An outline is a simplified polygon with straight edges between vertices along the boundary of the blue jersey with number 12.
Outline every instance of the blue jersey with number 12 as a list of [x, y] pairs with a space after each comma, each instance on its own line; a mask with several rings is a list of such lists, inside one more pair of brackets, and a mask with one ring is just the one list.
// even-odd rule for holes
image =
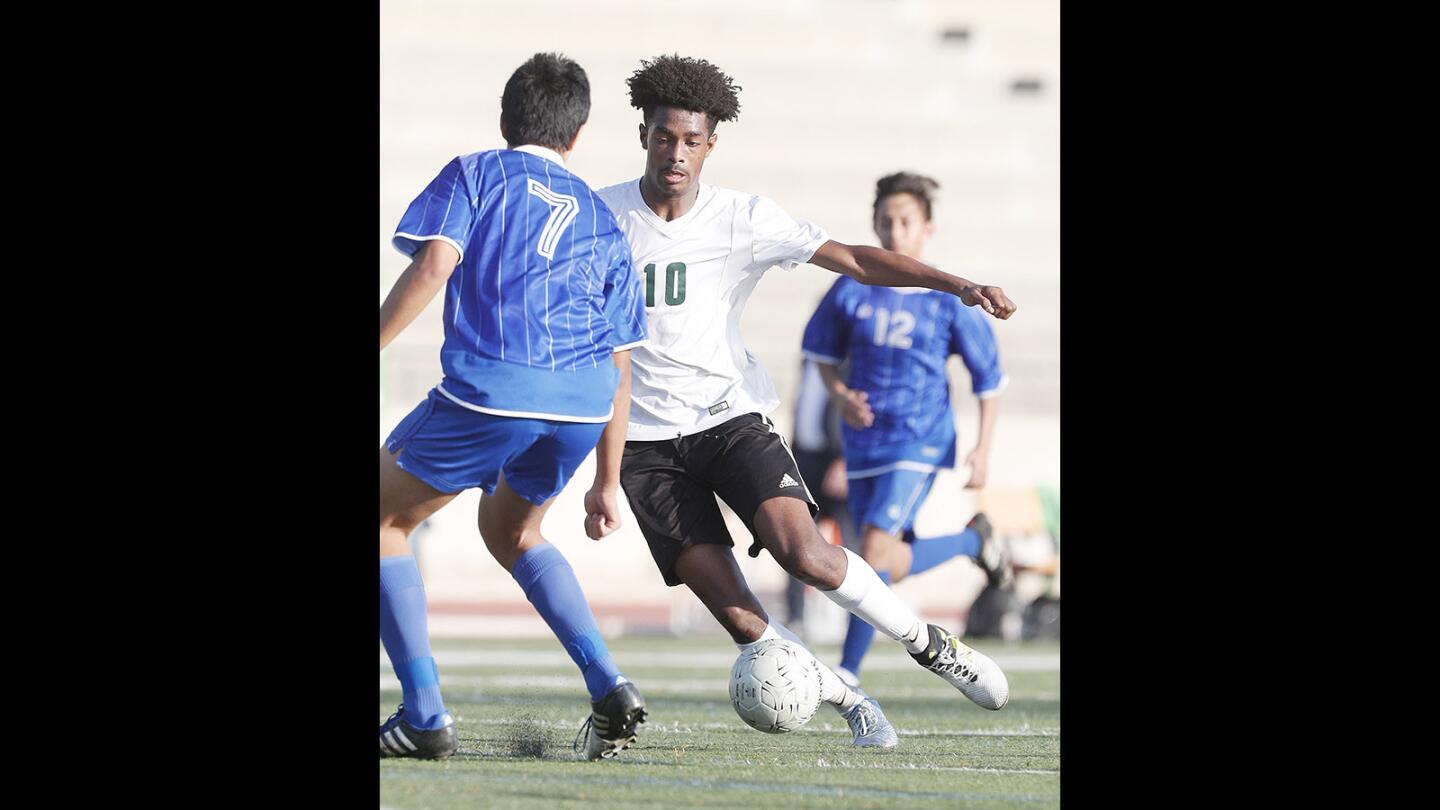
[[906, 461], [931, 466], [953, 466], [955, 440], [946, 365], [949, 355], [959, 353], [971, 375], [973, 392], [981, 398], [999, 393], [1005, 383], [992, 330], [982, 309], [965, 306], [957, 297], [936, 291], [867, 286], [843, 276], [830, 288], [805, 328], [801, 351], [810, 359], [837, 365], [849, 358], [848, 388], [866, 392], [876, 421], [863, 431], [843, 426], [847, 464], [852, 473], [894, 462]]

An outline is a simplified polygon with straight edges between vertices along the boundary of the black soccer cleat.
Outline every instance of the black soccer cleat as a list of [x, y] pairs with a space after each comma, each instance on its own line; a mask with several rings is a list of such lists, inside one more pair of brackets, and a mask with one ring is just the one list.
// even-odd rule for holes
[[1002, 589], [1011, 588], [1014, 580], [1013, 568], [1008, 549], [1002, 541], [994, 536], [994, 530], [987, 516], [983, 513], [976, 513], [967, 524], [967, 528], [973, 528], [979, 533], [981, 540], [980, 550], [975, 561], [986, 574], [990, 585]]
[[592, 703], [592, 714], [582, 726], [572, 747], [578, 754], [583, 744], [585, 759], [592, 760], [612, 758], [636, 740], [636, 726], [644, 722], [647, 712], [643, 698], [634, 683], [627, 681], [616, 686], [600, 700]]
[[404, 719], [404, 707], [401, 703], [396, 712], [379, 728], [380, 758], [398, 758], [403, 757], [438, 760], [451, 756], [459, 748], [454, 717], [447, 711], [444, 716], [444, 725], [437, 729], [429, 730], [415, 728]]

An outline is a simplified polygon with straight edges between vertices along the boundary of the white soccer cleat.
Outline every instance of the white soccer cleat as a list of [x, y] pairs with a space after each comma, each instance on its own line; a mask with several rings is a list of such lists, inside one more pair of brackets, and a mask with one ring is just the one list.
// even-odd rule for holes
[[898, 745], [898, 736], [893, 726], [884, 715], [876, 701], [867, 697], [842, 716], [849, 724], [852, 734], [852, 744], [857, 747], [869, 747], [892, 748]]
[[930, 643], [926, 651], [911, 655], [918, 663], [946, 680], [979, 706], [991, 710], [999, 710], [1007, 704], [1009, 699], [1008, 681], [1004, 673], [993, 660], [959, 641], [958, 637], [933, 624], [928, 626]]

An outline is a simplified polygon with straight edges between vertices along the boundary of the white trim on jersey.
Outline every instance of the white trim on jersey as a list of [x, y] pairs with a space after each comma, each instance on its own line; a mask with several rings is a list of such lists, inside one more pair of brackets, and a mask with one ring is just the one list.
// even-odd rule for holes
[[906, 470], [920, 472], [935, 472], [938, 468], [934, 465], [911, 461], [899, 461], [888, 465], [860, 470], [847, 470], [847, 479], [872, 477], [897, 470]]
[[537, 412], [530, 412], [514, 411], [482, 407], [461, 400], [445, 390], [443, 386], [437, 385], [436, 389], [444, 396], [455, 404], [470, 410], [491, 415], [518, 418], [544, 419], [558, 421], [580, 423], [602, 423], [610, 421], [613, 415], [613, 405], [604, 417], [583, 417], [568, 415]]
[[[497, 153], [497, 166], [501, 175], [501, 183], [502, 199], [499, 214], [496, 218], [499, 224], [499, 256], [505, 256], [505, 224], [507, 216], [508, 200], [508, 181], [505, 171], [504, 162]], [[496, 276], [496, 307], [498, 311], [503, 313], [503, 262], [497, 262], [495, 266]], [[505, 344], [503, 327], [505, 319], [501, 317], [496, 319], [499, 336], [498, 344], [500, 361], [505, 361]], [[477, 347], [480, 338], [477, 333]]]
[[[549, 290], [553, 267], [553, 254], [559, 240], [559, 231], [554, 235], [548, 255], [543, 256], [547, 259], [546, 268], [545, 293], [545, 311], [550, 313], [550, 303]], [[555, 371], [555, 356], [553, 334], [548, 316], [545, 320], [549, 351], [551, 355], [551, 371]], [[546, 178], [545, 190], [549, 191], [548, 184], [553, 182], [548, 162], [544, 165]], [[571, 220], [578, 209], [578, 203], [573, 196], [565, 195], [574, 208], [570, 213]], [[547, 228], [553, 225], [556, 215], [561, 209], [553, 209], [551, 216], [547, 221]], [[533, 178], [529, 178], [529, 182], [532, 192], [536, 186], [541, 185]], [[541, 242], [543, 247], [545, 236], [542, 232]]]
[[[590, 211], [592, 219], [592, 238], [589, 243], [590, 247], [590, 261], [593, 267], [596, 257], [596, 248], [598, 228], [598, 214], [592, 206]], [[595, 341], [593, 326], [593, 315], [592, 308], [586, 307], [586, 329], [592, 345]], [[586, 295], [593, 295], [594, 272], [586, 275]], [[592, 368], [598, 368], [598, 357], [592, 357]]]
[[977, 398], [982, 399], [987, 399], [997, 397], [1005, 391], [1010, 381], [1009, 376], [1002, 374], [1002, 378], [996, 387], [976, 394]]
[[513, 149], [512, 151], [522, 152], [550, 160], [565, 167], [565, 160], [559, 153], [547, 147], [531, 144], [524, 144]]
[[[400, 247], [394, 245], [394, 240], [403, 238], [414, 241], [421, 242], [436, 240], [442, 241], [454, 247], [460, 256], [457, 265], [464, 259], [464, 250], [459, 244], [449, 237], [439, 234], [424, 236], [401, 232], [397, 232], [392, 239], [392, 246], [395, 246], [398, 251], [405, 253]], [[413, 254], [404, 254], [413, 257]]]
[[828, 356], [802, 349], [801, 353], [804, 358], [814, 361], [831, 365], [839, 365], [843, 362], [841, 359]]
[[629, 350], [642, 345], [646, 343], [646, 339], [643, 339], [629, 343], [617, 346], [612, 349], [612, 353]]

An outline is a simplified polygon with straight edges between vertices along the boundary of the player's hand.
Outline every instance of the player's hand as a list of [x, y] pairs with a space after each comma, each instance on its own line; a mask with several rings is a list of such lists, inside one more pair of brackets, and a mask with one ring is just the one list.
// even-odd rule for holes
[[1000, 287], [973, 285], [962, 289], [960, 296], [961, 301], [968, 306], [979, 306], [986, 312], [1001, 320], [1008, 319], [1018, 307], [1008, 298]]
[[874, 424], [874, 414], [868, 403], [868, 392], [849, 389], [837, 398], [836, 404], [839, 408], [842, 419], [853, 428], [864, 429]]
[[594, 540], [599, 540], [622, 527], [618, 505], [617, 489], [597, 487], [588, 491], [584, 497], [584, 505], [587, 514], [584, 523], [586, 535]]
[[964, 488], [969, 489], [981, 489], [986, 485], [988, 470], [988, 452], [976, 448], [966, 457], [965, 464], [971, 468], [971, 475]]

